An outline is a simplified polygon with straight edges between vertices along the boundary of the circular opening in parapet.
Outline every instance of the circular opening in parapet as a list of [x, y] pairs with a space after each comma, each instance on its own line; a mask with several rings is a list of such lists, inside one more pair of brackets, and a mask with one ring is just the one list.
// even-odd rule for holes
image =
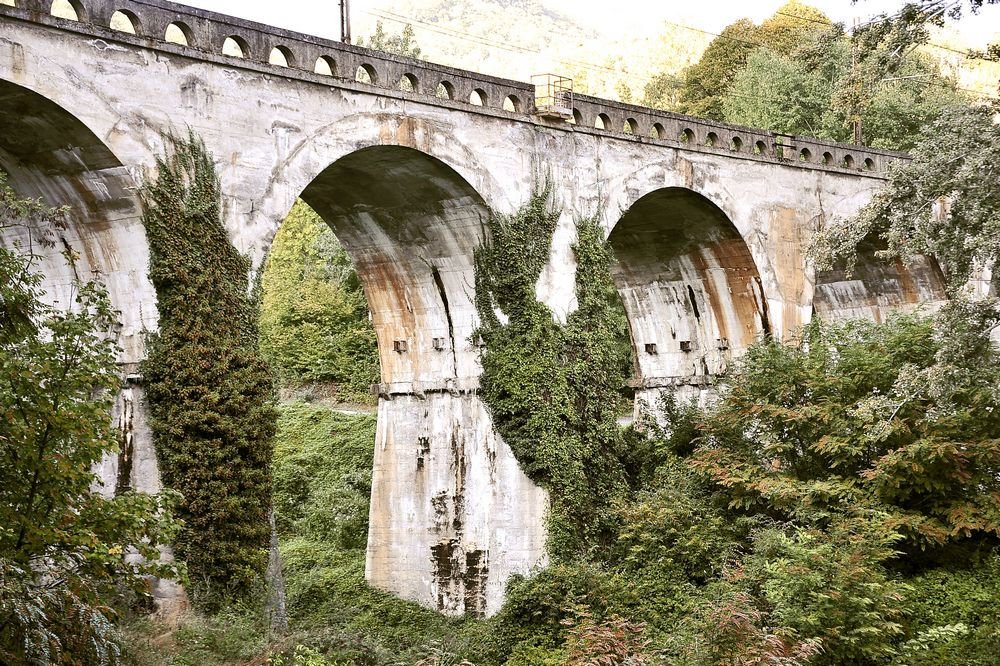
[[132, 12], [125, 10], [118, 10], [113, 13], [109, 23], [110, 28], [117, 31], [137, 35], [140, 33], [140, 24], [137, 16]]
[[320, 56], [316, 61], [314, 68], [314, 73], [326, 76], [334, 76], [336, 71], [335, 61], [330, 56]]
[[469, 102], [470, 104], [478, 106], [487, 106], [487, 96], [485, 91], [481, 89], [475, 89], [470, 93]]
[[844, 156], [842, 166], [847, 169], [854, 168], [855, 161], [852, 155], [848, 154]]
[[419, 91], [419, 85], [417, 77], [410, 73], [404, 73], [400, 79], [398, 87], [402, 91], [414, 93]]
[[294, 58], [292, 52], [285, 46], [280, 45], [273, 48], [272, 49], [269, 56], [269, 64], [284, 67], [291, 67], [294, 63]]
[[718, 135], [714, 132], [709, 132], [706, 136], [705, 145], [709, 147], [715, 147], [719, 144], [719, 139]]
[[583, 124], [583, 118], [582, 114], [579, 110], [574, 108], [572, 111], [572, 118], [567, 121], [573, 124]]
[[870, 158], [866, 158], [863, 163], [864, 165], [864, 170], [871, 171], [875, 169], [875, 161]]
[[375, 85], [377, 82], [377, 74], [375, 69], [372, 65], [366, 63], [359, 65], [356, 71], [355, 80], [360, 83], [371, 85]]
[[822, 156], [822, 164], [829, 165], [833, 164], [833, 155], [829, 152], [824, 152]]
[[807, 162], [812, 162], [812, 156], [811, 151], [807, 148], [802, 148], [799, 155], [800, 161]]
[[604, 113], [599, 113], [595, 120], [595, 128], [603, 130], [607, 130], [611, 125], [611, 121], [609, 116]]
[[179, 22], [173, 22], [167, 26], [164, 35], [165, 42], [188, 46], [192, 44], [192, 34], [190, 29], [186, 24]]
[[512, 113], [521, 111], [521, 100], [515, 95], [509, 95], [504, 99], [503, 106], [504, 110]]
[[767, 145], [762, 141], [757, 141], [754, 145], [754, 151], [753, 149], [754, 154], [761, 155], [766, 155], [767, 151]]
[[743, 141], [741, 137], [737, 136], [733, 136], [731, 140], [731, 150], [735, 152], [741, 152], [743, 147]]
[[679, 135], [679, 142], [693, 144], [696, 138], [694, 131], [689, 128], [685, 128]]
[[637, 121], [633, 118], [627, 118], [624, 122], [623, 127], [623, 131], [625, 134], [634, 135], [638, 134], [639, 129]]
[[227, 56], [239, 58], [247, 58], [251, 55], [248, 43], [242, 38], [238, 36], [230, 36], [225, 39], [222, 50], [222, 54]]
[[453, 84], [447, 81], [441, 81], [437, 86], [435, 94], [437, 98], [453, 100], [454, 99], [455, 91]]
[[664, 126], [658, 122], [653, 124], [648, 135], [652, 138], [659, 139], [663, 139], [666, 132]]
[[50, 9], [50, 14], [55, 17], [75, 21], [80, 21], [85, 19], [85, 13], [84, 8], [78, 0], [53, 0]]

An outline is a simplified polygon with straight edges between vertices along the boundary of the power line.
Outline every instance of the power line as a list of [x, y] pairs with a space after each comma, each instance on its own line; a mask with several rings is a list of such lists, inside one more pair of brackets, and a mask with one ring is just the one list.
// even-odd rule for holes
[[[792, 14], [778, 10], [775, 14], [832, 27], [839, 25], [831, 20], [825, 20]], [[970, 59], [984, 59], [974, 55], [968, 50], [965, 51], [927, 41], [925, 45], [939, 49], [955, 53]], [[865, 23], [860, 24], [858, 27], [863, 28], [879, 22], [890, 20], [901, 15], [897, 12], [893, 17], [885, 16], [876, 17]]]
[[[375, 8], [371, 10], [360, 10], [367, 14], [399, 23], [420, 25], [425, 29], [439, 34], [493, 48], [497, 48], [508, 51], [542, 55], [543, 51], [538, 49], [509, 42], [505, 43], [493, 41], [483, 37], [462, 33], [456, 30], [417, 19], [403, 16], [387, 10]], [[584, 61], [568, 58], [559, 58], [560, 62], [575, 64], [587, 68], [615, 73], [621, 71], [615, 68]]]

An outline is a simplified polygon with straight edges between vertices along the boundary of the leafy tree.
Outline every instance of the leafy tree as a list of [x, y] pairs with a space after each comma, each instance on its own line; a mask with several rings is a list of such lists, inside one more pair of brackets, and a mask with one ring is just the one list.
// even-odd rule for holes
[[751, 51], [744, 68], [737, 73], [722, 98], [722, 113], [727, 122], [770, 129], [785, 133], [825, 137], [839, 129], [828, 127], [831, 85], [803, 63], [766, 48]]
[[421, 50], [416, 42], [412, 25], [407, 23], [399, 35], [392, 35], [385, 32], [382, 21], [378, 19], [374, 33], [366, 42], [363, 38], [358, 40], [358, 45], [385, 52], [417, 59], [421, 58]]
[[[853, 265], [855, 248], [866, 238], [876, 235], [888, 245], [884, 257], [922, 254], [936, 257], [947, 271], [951, 292], [956, 295], [985, 267], [995, 265], [1000, 255], [1000, 183], [994, 175], [1000, 162], [1000, 129], [993, 120], [995, 109], [989, 106], [951, 108], [923, 130], [912, 154], [912, 160], [891, 172], [889, 183], [875, 194], [871, 202], [853, 219], [835, 223], [819, 234], [812, 251], [824, 268], [842, 260], [849, 268]], [[1000, 284], [1000, 271], [993, 271], [993, 290]]]
[[[741, 19], [724, 28], [718, 37], [711, 42], [699, 61], [684, 72], [684, 81], [679, 95], [678, 112], [718, 120], [723, 120], [722, 94], [727, 90], [732, 78], [745, 64], [750, 52], [757, 48], [757, 27], [748, 19]], [[658, 76], [650, 82], [651, 87], [646, 90], [647, 101], [657, 107], [656, 89], [665, 87], [665, 82]]]
[[981, 543], [993, 544], [1000, 535], [1000, 406], [995, 388], [1000, 380], [1000, 355], [988, 341], [988, 331], [996, 319], [966, 318], [966, 312], [951, 308], [940, 314], [936, 330], [929, 320], [905, 316], [883, 325], [859, 321], [836, 325], [812, 324], [797, 346], [772, 342], [752, 347], [716, 409], [707, 416], [693, 464], [717, 485], [733, 509], [763, 513], [774, 518], [820, 528], [847, 519], [858, 521], [882, 514], [886, 529], [901, 533], [908, 566], [927, 565], [944, 547], [974, 549]]
[[744, 68], [738, 72], [723, 97], [722, 106], [726, 121], [771, 129], [783, 133], [802, 134], [839, 141], [852, 140], [852, 120], [859, 112], [867, 144], [878, 147], [894, 149], [911, 149], [921, 128], [930, 123], [946, 108], [966, 102], [953, 81], [942, 77], [937, 67], [928, 57], [916, 52], [894, 59], [890, 73], [874, 54], [866, 57], [859, 67], [852, 67], [850, 42], [837, 30], [832, 30], [787, 56], [765, 48], [751, 53]]
[[[120, 651], [116, 620], [128, 594], [148, 600], [144, 576], [175, 577], [177, 568], [159, 562], [159, 547], [176, 533], [169, 513], [175, 497], [169, 492], [156, 496], [128, 492], [109, 499], [94, 490], [99, 481], [93, 470], [104, 455], [116, 453], [119, 446], [109, 414], [121, 380], [115, 361], [118, 350], [113, 333], [117, 320], [104, 291], [96, 283], [74, 283], [74, 307], [66, 312], [42, 303], [41, 275], [33, 270], [34, 248], [0, 248], [0, 508], [0, 662], [14, 664], [117, 664]], [[0, 230], [24, 224], [32, 235], [48, 225], [60, 225], [62, 213], [35, 201], [19, 199], [0, 173]], [[31, 240], [51, 248], [51, 241], [42, 235]]]
[[[830, 20], [819, 11], [795, 0], [791, 0], [777, 10], [775, 14], [758, 26], [748, 19], [741, 19], [727, 26], [709, 45], [698, 62], [686, 70], [676, 110], [682, 113], [719, 120], [724, 120], [722, 101], [736, 73], [744, 67], [751, 52], [762, 46], [782, 55], [790, 54], [824, 30]], [[656, 91], [667, 87], [663, 76], [654, 78], [646, 92], [648, 101], [655, 102]]]
[[300, 200], [292, 209], [275, 238], [263, 272], [261, 312], [261, 349], [280, 379], [289, 384], [313, 382], [334, 384], [339, 398], [359, 402], [371, 402], [370, 386], [378, 380], [378, 357], [374, 331], [368, 316], [367, 302], [349, 257], [330, 229], [315, 212]]
[[149, 356], [143, 364], [152, 429], [164, 484], [184, 494], [178, 513], [186, 523], [176, 543], [176, 553], [189, 565], [195, 601], [203, 606], [252, 593], [263, 580], [269, 544], [270, 469], [276, 417], [272, 376], [258, 349], [257, 308], [248, 295], [250, 262], [232, 246], [220, 217], [220, 188], [214, 165], [202, 142], [192, 134], [184, 138], [168, 137], [169, 154], [157, 159], [157, 175], [142, 188], [143, 220], [150, 248], [150, 278], [157, 292], [159, 330], [149, 338]]

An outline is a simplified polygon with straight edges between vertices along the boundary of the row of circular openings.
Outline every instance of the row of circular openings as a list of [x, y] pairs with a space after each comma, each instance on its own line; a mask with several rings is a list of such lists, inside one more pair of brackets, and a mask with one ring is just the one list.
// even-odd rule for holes
[[[379, 84], [377, 72], [374, 67], [369, 64], [358, 65], [355, 75], [355, 81], [370, 85], [375, 85]], [[418, 78], [410, 73], [404, 73], [397, 84], [398, 89], [405, 92], [419, 93], [423, 92]], [[435, 96], [440, 99], [456, 100], [456, 90], [454, 85], [448, 81], [440, 81], [435, 90]], [[470, 105], [487, 107], [489, 99], [486, 91], [480, 88], [476, 88], [471, 91], [467, 101]], [[505, 96], [501, 107], [508, 112], [520, 112], [523, 108], [522, 102], [518, 96], [512, 94]], [[317, 69], [317, 73], [331, 73], [329, 72], [321, 72]]]
[[[629, 135], [639, 135], [639, 124], [634, 118], [628, 118], [624, 121], [622, 132]], [[655, 123], [650, 127], [649, 137], [657, 139], [666, 139], [666, 132], [664, 126], [659, 123]], [[689, 128], [684, 128], [679, 134], [678, 141], [682, 143], [694, 144], [696, 139], [694, 131]], [[605, 130], [611, 127], [611, 119], [607, 114], [599, 113], [595, 121], [595, 128]], [[715, 132], [708, 132], [704, 144], [709, 147], [721, 147], [720, 138]], [[730, 142], [730, 150], [741, 153], [744, 144], [743, 140], [738, 136], [733, 136]], [[768, 151], [766, 143], [759, 140], [754, 143], [752, 153], [764, 156]], [[852, 155], [846, 154], [839, 165], [848, 169], [855, 168], [855, 160]], [[802, 148], [799, 152], [799, 160], [803, 162], [812, 162], [812, 152], [807, 148]], [[829, 152], [823, 152], [821, 164], [835, 166], [834, 156]], [[864, 159], [862, 168], [866, 171], [871, 171], [875, 169], [875, 161], [870, 157]], [[578, 110], [574, 109], [571, 123], [578, 124], [582, 122], [582, 117]]]
[[[78, 0], [53, 0], [50, 11], [53, 16], [69, 20], [80, 21], [84, 16], [84, 10]], [[111, 16], [110, 25], [112, 29], [132, 34], [138, 34], [139, 22], [137, 15], [125, 10], [118, 10]], [[239, 36], [229, 36], [223, 43], [222, 55], [243, 58], [249, 57], [249, 44]], [[187, 46], [191, 41], [190, 29], [182, 23], [169, 24], [164, 35], [165, 41]], [[269, 64], [288, 67], [294, 64], [293, 54], [286, 46], [275, 46], [269, 55]], [[377, 84], [376, 70], [370, 64], [362, 64], [356, 70], [355, 81], [373, 85]], [[317, 59], [314, 69], [315, 73], [331, 76], [336, 74], [335, 62], [327, 56], [322, 56]], [[407, 73], [402, 76], [398, 84], [400, 90], [408, 92], [419, 92], [419, 83], [414, 75]], [[435, 94], [439, 99], [455, 99], [455, 88], [450, 82], [444, 81], [438, 84]], [[484, 89], [474, 89], [470, 94], [468, 102], [476, 106], [487, 106], [488, 99]], [[510, 112], [520, 112], [522, 107], [519, 97], [509, 94], [504, 100], [502, 108]], [[626, 118], [621, 132], [630, 135], [636, 135], [640, 132], [638, 122], [633, 118]], [[611, 119], [606, 113], [599, 113], [595, 120], [595, 128], [605, 130], [611, 128]], [[653, 123], [648, 136], [658, 139], [665, 139], [665, 128], [659, 123]], [[677, 139], [683, 143], [695, 143], [695, 133], [689, 128], [684, 128]], [[719, 137], [714, 131], [706, 135], [705, 146], [719, 147]], [[742, 150], [743, 140], [735, 135], [730, 141], [730, 149], [737, 152]], [[767, 145], [762, 141], [756, 141], [753, 148], [753, 154], [767, 154]], [[812, 162], [811, 150], [803, 147], [799, 152], [799, 161]], [[854, 156], [847, 154], [839, 166], [846, 168], [855, 168]], [[834, 160], [832, 153], [824, 152], [820, 163], [833, 166]], [[866, 158], [863, 163], [863, 170], [870, 171], [875, 169], [874, 159]], [[577, 124], [582, 123], [582, 115], [574, 108], [571, 123]], [[15, 6], [15, 0], [0, 0], [0, 4]]]
[[[138, 34], [140, 25], [137, 15], [125, 10], [119, 10], [112, 15], [110, 25], [112, 29], [131, 34]], [[54, 0], [51, 11], [53, 16], [79, 21], [84, 11], [76, 0]], [[248, 58], [250, 54], [249, 44], [240, 36], [230, 36], [223, 41], [222, 54], [231, 57]], [[187, 46], [191, 43], [191, 31], [184, 23], [175, 22], [167, 26], [164, 38], [167, 42]], [[269, 64], [291, 68], [296, 63], [288, 47], [275, 46], [269, 55]], [[362, 64], [356, 69], [355, 80], [359, 82], [374, 85], [378, 82], [376, 70], [370, 64]], [[315, 63], [314, 72], [322, 75], [333, 76], [337, 73], [334, 60], [327, 56], [320, 56]], [[419, 84], [415, 75], [407, 73], [402, 76], [398, 84], [400, 90], [408, 92], [419, 92]], [[444, 81], [437, 86], [436, 96], [445, 99], [455, 99], [455, 88], [450, 82]], [[508, 112], [521, 112], [522, 104], [517, 95], [507, 95], [501, 107]], [[470, 94], [468, 102], [476, 106], [487, 106], [488, 99], [485, 90], [475, 88]], [[0, 3], [13, 5], [14, 0], [0, 0]]]

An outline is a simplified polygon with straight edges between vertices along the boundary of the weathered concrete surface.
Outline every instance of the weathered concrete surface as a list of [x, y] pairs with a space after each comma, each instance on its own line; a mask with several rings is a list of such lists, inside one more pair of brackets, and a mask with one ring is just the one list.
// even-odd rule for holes
[[[367, 573], [374, 584], [448, 613], [494, 613], [509, 573], [527, 573], [544, 562], [546, 496], [523, 475], [475, 394], [481, 368], [470, 335], [476, 325], [472, 254], [483, 237], [488, 208], [511, 212], [543, 177], [551, 179], [563, 212], [537, 293], [562, 317], [573, 308], [573, 217], [596, 214], [621, 257], [615, 276], [625, 298], [639, 358], [636, 384], [651, 389], [710, 381], [763, 330], [782, 337], [818, 314], [870, 309], [835, 274], [817, 276], [805, 255], [812, 234], [826, 220], [855, 212], [881, 183], [878, 173], [898, 155], [707, 122], [578, 96], [578, 124], [544, 121], [528, 113], [529, 86], [376, 53], [153, 0], [83, 0], [80, 23], [51, 18], [42, 0], [27, 0], [29, 9], [0, 6], [0, 161], [18, 191], [75, 209], [63, 238], [82, 258], [77, 270], [104, 278], [123, 317], [124, 364], [142, 360], [141, 332], [156, 327], [155, 298], [147, 277], [148, 257], [134, 186], [163, 148], [163, 132], [196, 130], [216, 159], [224, 197], [224, 220], [234, 244], [259, 266], [280, 223], [300, 195], [333, 227], [356, 263], [375, 321], [382, 371]], [[891, 275], [860, 274], [869, 298], [891, 283], [907, 295], [877, 303], [880, 311], [937, 294], [926, 275], [927, 267], [914, 266]], [[65, 300], [72, 273], [52, 252], [43, 265], [51, 298]], [[126, 8], [136, 18], [137, 36], [107, 29], [114, 8]], [[251, 57], [241, 59], [220, 55], [223, 38], [242, 34]], [[171, 20], [185, 24], [190, 46], [164, 43], [162, 36]], [[276, 45], [287, 46], [290, 68], [267, 64], [267, 53]], [[370, 67], [377, 85], [355, 83], [352, 71], [361, 63]], [[329, 56], [338, 76], [314, 74], [310, 63]], [[400, 92], [393, 81], [413, 72], [418, 91]], [[489, 99], [482, 108], [463, 101], [477, 88]], [[519, 112], [501, 110], [505, 95], [519, 98]], [[3, 230], [5, 245], [24, 238], [22, 230]], [[609, 118], [609, 131], [592, 128], [598, 112]], [[452, 86], [445, 99], [433, 96], [438, 81]], [[615, 131], [633, 119], [638, 136]]]
[[[112, 412], [112, 422], [117, 434], [120, 448], [117, 455], [107, 454], [97, 467], [96, 471], [100, 482], [93, 490], [109, 498], [128, 491], [156, 494], [163, 489], [148, 418], [148, 412], [140, 377], [135, 374], [128, 374], [125, 379], [124, 386], [117, 396]], [[148, 582], [149, 590], [157, 607], [157, 613], [165, 622], [174, 623], [188, 607], [188, 600], [184, 589], [177, 582], [151, 577]], [[163, 546], [160, 555], [162, 561], [169, 562], [173, 559], [172, 548]]]

